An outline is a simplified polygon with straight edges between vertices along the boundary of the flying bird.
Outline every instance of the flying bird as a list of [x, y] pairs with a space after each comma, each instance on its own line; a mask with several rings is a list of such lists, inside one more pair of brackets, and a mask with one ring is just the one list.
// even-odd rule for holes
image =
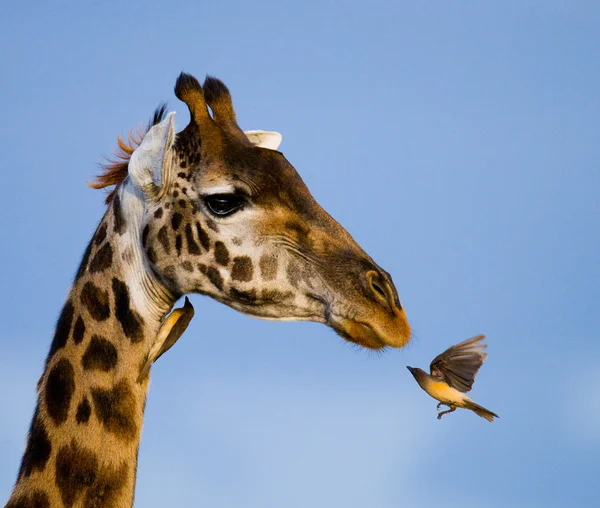
[[140, 384], [147, 375], [151, 366], [154, 362], [174, 345], [177, 340], [181, 337], [187, 328], [194, 314], [194, 308], [186, 295], [184, 306], [173, 310], [164, 321], [150, 350], [147, 356], [144, 364], [140, 371], [137, 381]]
[[436, 357], [430, 364], [430, 375], [419, 368], [406, 366], [417, 382], [430, 396], [439, 401], [437, 407], [438, 411], [441, 405], [446, 405], [449, 409], [438, 413], [437, 419], [441, 419], [443, 415], [454, 411], [458, 408], [470, 409], [480, 416], [491, 422], [498, 415], [479, 405], [464, 394], [471, 390], [476, 375], [488, 354], [482, 351], [488, 346], [481, 343], [485, 339], [485, 335], [478, 335], [451, 347]]

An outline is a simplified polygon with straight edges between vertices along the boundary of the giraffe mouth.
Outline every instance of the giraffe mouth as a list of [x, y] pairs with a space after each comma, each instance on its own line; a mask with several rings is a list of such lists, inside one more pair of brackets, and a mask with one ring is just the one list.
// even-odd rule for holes
[[369, 324], [345, 318], [341, 318], [332, 316], [326, 323], [331, 327], [343, 338], [348, 341], [368, 349], [377, 350], [381, 350], [385, 348], [389, 345], [383, 338], [379, 336], [373, 328]]
[[334, 329], [343, 339], [368, 349], [381, 350], [390, 347], [398, 348], [404, 346], [409, 342], [411, 333], [410, 328], [403, 310], [395, 311], [391, 313], [379, 314], [379, 321], [376, 317], [377, 312], [370, 312], [371, 320], [360, 318], [355, 315], [351, 317], [348, 312], [340, 312], [340, 309], [334, 310], [335, 306], [330, 303], [327, 299], [315, 294], [308, 294], [309, 298], [319, 302], [323, 309], [322, 318], [317, 320]]

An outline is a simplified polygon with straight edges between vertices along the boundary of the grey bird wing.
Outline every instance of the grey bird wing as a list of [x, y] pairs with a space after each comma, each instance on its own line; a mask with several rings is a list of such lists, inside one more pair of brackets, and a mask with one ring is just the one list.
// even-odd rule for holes
[[430, 364], [430, 373], [433, 377], [444, 380], [452, 387], [462, 392], [467, 392], [471, 390], [476, 375], [488, 354], [483, 352], [487, 345], [480, 343], [485, 339], [485, 335], [478, 335], [451, 347], [436, 357]]
[[176, 309], [166, 318], [158, 333], [155, 341], [148, 354], [145, 362], [140, 371], [137, 382], [139, 383], [147, 376], [151, 366], [155, 362], [166, 352], [171, 348], [184, 333], [194, 315], [194, 309], [186, 295], [184, 306]]

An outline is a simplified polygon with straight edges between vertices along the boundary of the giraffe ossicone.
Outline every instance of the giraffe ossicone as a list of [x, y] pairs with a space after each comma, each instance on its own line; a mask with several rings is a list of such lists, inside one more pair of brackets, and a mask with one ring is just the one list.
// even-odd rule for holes
[[208, 296], [252, 317], [275, 320], [301, 320], [325, 323], [347, 340], [370, 349], [405, 346], [410, 339], [410, 327], [391, 278], [315, 200], [295, 169], [277, 149], [282, 138], [278, 133], [249, 131], [246, 135], [239, 127], [228, 88], [218, 79], [207, 77], [202, 86], [193, 76], [182, 73], [175, 84], [175, 94], [190, 110], [190, 123], [176, 134], [173, 114], [158, 108], [143, 139], [119, 140], [118, 162], [108, 164], [93, 187], [115, 186], [107, 199], [108, 206], [85, 251], [57, 324], [45, 367], [38, 384], [38, 398], [17, 480], [7, 508], [63, 506], [132, 506], [138, 454], [149, 376], [141, 374], [182, 335], [194, 309], [177, 309], [164, 320], [179, 298], [192, 292]]

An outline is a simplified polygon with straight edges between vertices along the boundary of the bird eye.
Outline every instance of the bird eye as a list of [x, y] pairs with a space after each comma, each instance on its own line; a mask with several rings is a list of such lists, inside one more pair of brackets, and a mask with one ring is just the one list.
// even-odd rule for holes
[[234, 194], [216, 194], [204, 197], [205, 204], [212, 214], [219, 217], [225, 217], [231, 215], [242, 208], [245, 205], [246, 201], [244, 197]]

